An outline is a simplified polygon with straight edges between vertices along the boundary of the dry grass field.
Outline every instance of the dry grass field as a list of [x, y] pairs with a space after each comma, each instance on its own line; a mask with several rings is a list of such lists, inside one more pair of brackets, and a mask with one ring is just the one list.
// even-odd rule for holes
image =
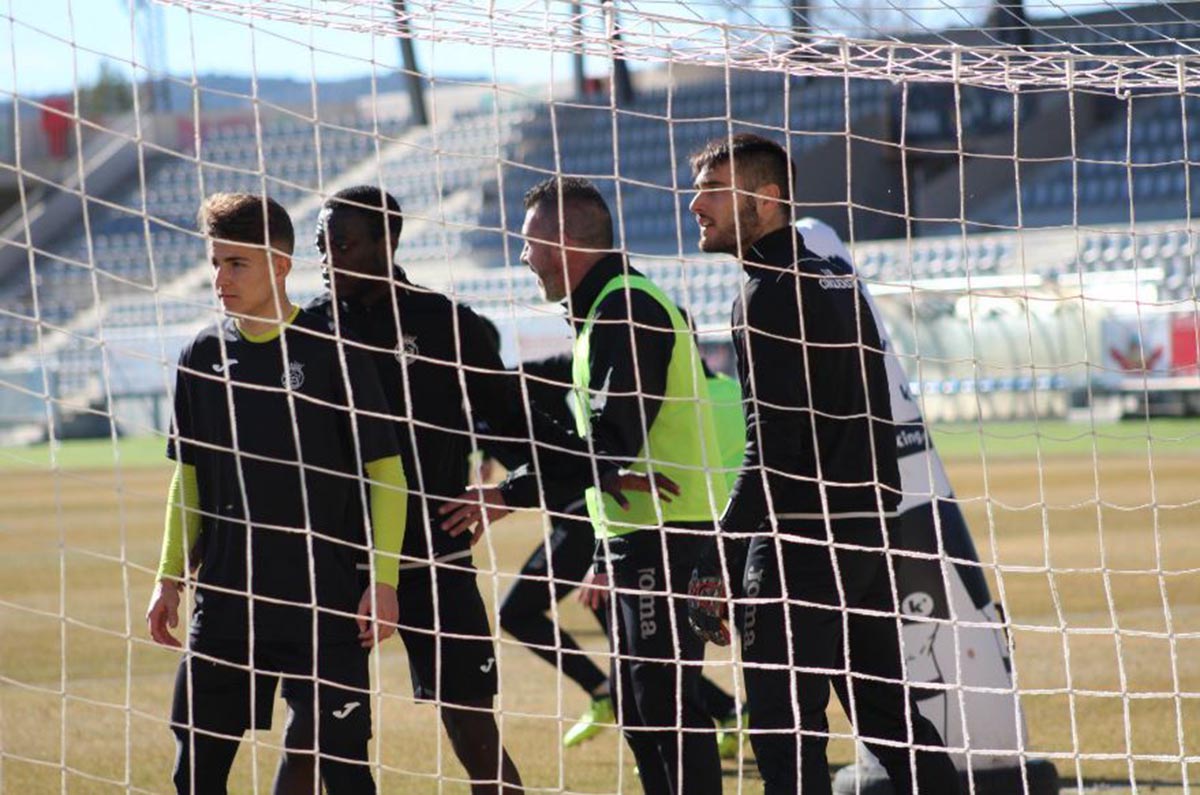
[[[1153, 424], [1149, 446], [1145, 423], [1108, 427], [1095, 438], [1085, 426], [1045, 426], [1039, 440], [1028, 426], [990, 426], [985, 437], [970, 428], [951, 428], [937, 434], [993, 589], [1013, 623], [1017, 673], [1034, 751], [1054, 757], [1066, 789], [1100, 787], [1127, 790], [1183, 791], [1192, 773], [1185, 760], [1200, 757], [1200, 427], [1193, 423]], [[0, 451], [0, 793], [169, 792], [173, 744], [164, 721], [177, 655], [147, 642], [142, 617], [157, 556], [168, 469], [157, 462], [158, 445], [122, 447], [122, 467], [113, 467], [111, 447], [103, 443], [64, 451], [53, 471], [43, 451]], [[559, 751], [560, 732], [584, 707], [584, 698], [526, 650], [504, 641], [501, 646], [503, 728], [507, 743], [531, 788], [586, 793], [639, 791], [629, 758], [613, 731], [578, 749]], [[381, 792], [464, 793], [468, 790], [437, 725], [435, 709], [412, 703], [401, 645], [390, 641], [378, 661]], [[543, 532], [537, 516], [507, 519], [477, 551], [481, 586], [490, 602], [507, 588], [514, 571]], [[269, 791], [279, 732], [263, 732], [242, 747], [230, 792]], [[560, 620], [590, 648], [601, 652], [604, 639], [577, 604], [564, 604]], [[726, 792], [761, 792], [751, 760], [726, 766]], [[849, 762], [853, 751], [845, 740], [831, 749], [835, 762]], [[730, 686], [730, 668], [713, 668], [714, 679]]]

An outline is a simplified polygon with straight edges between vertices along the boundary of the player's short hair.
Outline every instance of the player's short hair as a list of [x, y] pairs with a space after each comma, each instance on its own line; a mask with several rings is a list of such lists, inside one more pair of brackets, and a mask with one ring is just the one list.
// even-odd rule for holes
[[203, 234], [213, 239], [258, 246], [267, 246], [273, 251], [291, 255], [294, 249], [295, 235], [292, 221], [285, 208], [272, 198], [250, 193], [215, 193], [208, 196], [202, 203], [198, 213], [198, 227]]
[[795, 169], [794, 164], [785, 149], [775, 141], [752, 133], [739, 133], [729, 137], [720, 137], [710, 140], [703, 148], [691, 155], [690, 160], [693, 176], [697, 175], [705, 168], [719, 167], [733, 159], [734, 168], [744, 189], [754, 191], [764, 185], [773, 184], [779, 186], [781, 201], [792, 202]]
[[539, 207], [557, 222], [561, 205], [562, 218], [566, 235], [586, 247], [599, 250], [611, 249], [613, 245], [613, 221], [608, 205], [594, 184], [585, 178], [565, 176], [554, 176], [543, 180], [528, 190], [524, 196], [524, 207], [527, 211]]
[[361, 213], [371, 221], [370, 225], [375, 241], [382, 237], [385, 226], [383, 216], [386, 212], [386, 226], [391, 240], [399, 240], [403, 225], [403, 217], [401, 207], [395, 197], [376, 186], [368, 185], [356, 185], [339, 190], [324, 202], [324, 207], [332, 209], [352, 210]]

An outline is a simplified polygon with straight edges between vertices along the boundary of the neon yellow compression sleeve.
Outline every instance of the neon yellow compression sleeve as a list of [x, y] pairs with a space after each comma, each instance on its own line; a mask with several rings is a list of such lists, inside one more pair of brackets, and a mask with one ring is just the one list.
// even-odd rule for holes
[[399, 575], [399, 557], [406, 531], [408, 494], [406, 478], [400, 456], [396, 455], [365, 463], [366, 471], [371, 481], [369, 491], [371, 523], [373, 528], [375, 581], [397, 587]]
[[157, 575], [159, 579], [165, 578], [183, 578], [188, 552], [192, 550], [202, 531], [196, 470], [193, 465], [178, 462], [169, 489], [161, 556]]

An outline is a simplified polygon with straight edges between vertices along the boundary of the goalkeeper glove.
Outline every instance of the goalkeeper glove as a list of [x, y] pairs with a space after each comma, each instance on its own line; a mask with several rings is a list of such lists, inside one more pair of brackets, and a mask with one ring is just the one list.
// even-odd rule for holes
[[694, 633], [704, 640], [720, 646], [729, 646], [731, 639], [727, 618], [726, 591], [725, 580], [722, 575], [717, 544], [715, 539], [705, 550], [697, 561], [688, 588], [688, 621]]

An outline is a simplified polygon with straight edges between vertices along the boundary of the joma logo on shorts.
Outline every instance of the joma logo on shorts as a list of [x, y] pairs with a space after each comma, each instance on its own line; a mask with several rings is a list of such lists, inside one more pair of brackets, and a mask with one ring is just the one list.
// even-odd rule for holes
[[[640, 638], [645, 639], [655, 634], [657, 630], [655, 618], [654, 595], [650, 593], [639, 596], [638, 602]], [[656, 587], [655, 569], [651, 568], [638, 570], [638, 588], [643, 591], [654, 591]]]
[[[744, 614], [744, 623], [742, 633], [742, 642], [744, 647], [752, 647], [755, 641], [755, 629], [757, 605], [752, 603], [746, 606]], [[752, 599], [757, 597], [760, 593], [764, 569], [748, 568], [746, 576], [746, 587], [745, 592], [746, 596]]]

